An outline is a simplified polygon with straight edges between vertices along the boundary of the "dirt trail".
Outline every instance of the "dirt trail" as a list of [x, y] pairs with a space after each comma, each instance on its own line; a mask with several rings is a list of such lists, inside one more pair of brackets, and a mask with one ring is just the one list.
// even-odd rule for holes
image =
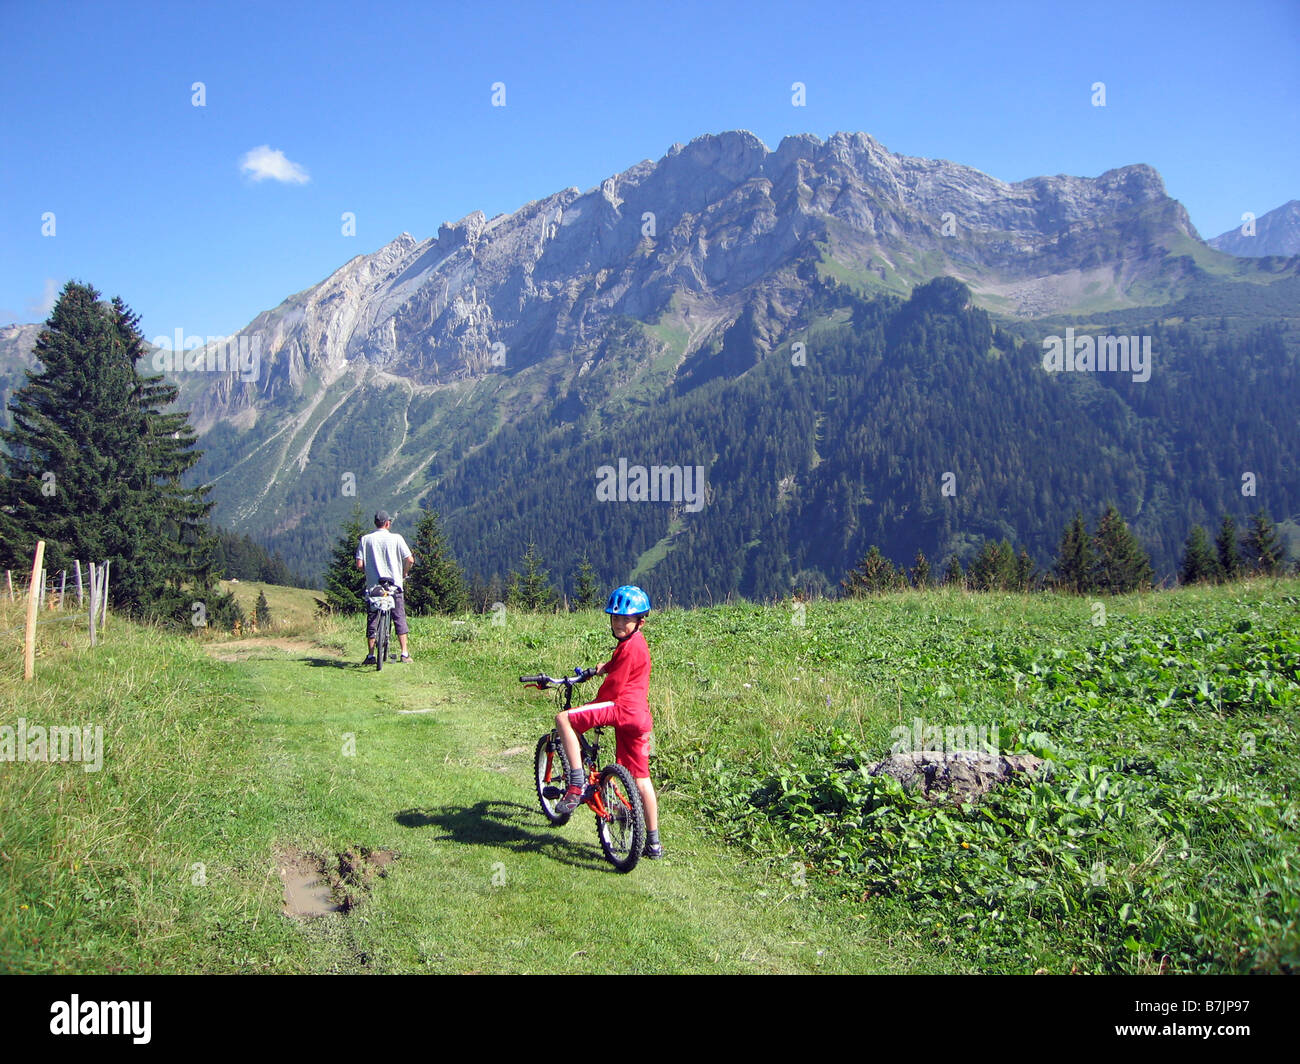
[[203, 649], [218, 660], [232, 662], [246, 659], [259, 651], [276, 650], [293, 653], [325, 654], [337, 658], [343, 656], [336, 648], [306, 640], [286, 637], [253, 637], [226, 642], [207, 644]]

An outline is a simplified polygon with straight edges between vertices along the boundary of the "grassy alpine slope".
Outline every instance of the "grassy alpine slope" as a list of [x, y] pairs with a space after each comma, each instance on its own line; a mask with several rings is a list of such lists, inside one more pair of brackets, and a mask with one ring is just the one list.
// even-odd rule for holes
[[[1084, 598], [925, 592], [854, 602], [660, 612], [648, 628], [666, 858], [619, 877], [603, 862], [588, 814], [552, 829], [537, 811], [530, 778], [533, 745], [555, 707], [548, 696], [519, 688], [516, 675], [601, 661], [611, 645], [603, 614], [510, 617], [503, 629], [484, 617], [415, 620], [412, 667], [360, 670], [359, 622], [321, 625], [312, 636], [213, 645], [112, 620], [104, 644], [89, 651], [84, 630], [56, 622], [43, 629], [35, 683], [22, 684], [15, 607], [1, 606], [6, 652], [0, 665], [0, 724], [102, 724], [104, 766], [0, 762], [0, 969], [22, 971], [751, 971], [1273, 971], [1297, 966], [1297, 730], [1300, 586], [1294, 579], [1107, 599], [1104, 619]], [[862, 774], [860, 764], [887, 755], [893, 727], [997, 724], [1002, 750], [1034, 749], [1053, 758], [1055, 775], [965, 810], [923, 807]], [[358, 845], [401, 853], [352, 913], [299, 922], [283, 917], [278, 855], [291, 848], [331, 855]]]

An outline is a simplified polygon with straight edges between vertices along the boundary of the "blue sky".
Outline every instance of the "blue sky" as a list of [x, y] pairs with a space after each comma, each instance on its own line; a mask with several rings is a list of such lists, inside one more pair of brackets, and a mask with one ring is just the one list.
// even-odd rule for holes
[[[1300, 195], [1300, 4], [1295, 0], [1158, 3], [896, 3], [750, 0], [744, 3], [381, 3], [372, 10], [340, 3], [103, 4], [0, 0], [0, 35], [9, 45], [0, 76], [4, 152], [0, 166], [0, 324], [41, 320], [57, 287], [74, 278], [125, 299], [141, 316], [145, 335], [223, 335], [406, 230], [421, 240], [477, 208], [492, 216], [569, 186], [583, 188], [701, 134], [745, 127], [773, 146], [791, 132], [867, 131], [894, 152], [955, 160], [1009, 181], [1058, 172], [1088, 176], [1134, 162], [1153, 164], [1206, 239]], [[1106, 107], [1092, 106], [1092, 84], [1105, 82]], [[806, 84], [806, 106], [792, 106], [795, 81]], [[355, 213], [355, 236], [342, 235], [344, 211]], [[193, 83], [204, 83], [205, 106], [192, 106]], [[492, 106], [492, 85], [505, 86], [505, 107]], [[54, 214], [54, 236], [41, 235], [45, 212]]]

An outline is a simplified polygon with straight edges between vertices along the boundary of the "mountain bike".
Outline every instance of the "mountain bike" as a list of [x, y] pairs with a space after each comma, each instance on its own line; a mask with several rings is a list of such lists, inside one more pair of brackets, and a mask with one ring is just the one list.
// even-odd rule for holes
[[[588, 784], [582, 802], [594, 812], [598, 837], [605, 856], [619, 873], [630, 872], [638, 863], [646, 837], [645, 819], [640, 793], [631, 775], [625, 767], [616, 763], [600, 767], [600, 738], [603, 728], [597, 727], [578, 736], [584, 774]], [[558, 826], [568, 822], [569, 816], [557, 812], [556, 805], [565, 792], [568, 781], [568, 760], [557, 728], [539, 738], [535, 756], [535, 784], [541, 810], [551, 823]], [[520, 676], [520, 682], [541, 690], [559, 689], [564, 710], [572, 709], [573, 687], [595, 676], [595, 670], [576, 669], [573, 676], [557, 678], [544, 675]]]
[[367, 589], [364, 596], [371, 611], [379, 611], [379, 616], [376, 629], [375, 652], [376, 670], [380, 672], [389, 652], [389, 636], [392, 623], [392, 611], [396, 604], [393, 594], [394, 585], [384, 580]]

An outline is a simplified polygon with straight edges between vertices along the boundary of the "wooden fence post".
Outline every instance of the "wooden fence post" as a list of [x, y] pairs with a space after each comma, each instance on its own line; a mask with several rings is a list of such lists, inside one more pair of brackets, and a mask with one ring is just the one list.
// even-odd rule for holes
[[65, 608], [65, 600], [67, 577], [67, 573], [66, 568], [61, 571], [61, 578], [59, 596], [59, 606], [60, 612]]
[[37, 622], [37, 580], [42, 571], [42, 565], [44, 557], [45, 542], [41, 539], [36, 546], [31, 582], [29, 589], [26, 618], [24, 649], [24, 681], [32, 680], [34, 674], [35, 637]]
[[93, 648], [96, 644], [96, 620], [97, 608], [96, 591], [97, 577], [95, 563], [89, 562], [89, 620], [90, 644]]
[[79, 560], [74, 560], [75, 579], [78, 599], [78, 609], [81, 609], [84, 605], [82, 577], [82, 572]]
[[102, 610], [100, 627], [101, 631], [106, 630], [106, 625], [108, 610], [108, 587], [110, 563], [107, 559], [103, 564], [101, 571], [102, 579], [101, 610]]
[[14, 601], [14, 596], [12, 582], [12, 570], [6, 570], [6, 584], [9, 601]]
[[40, 568], [39, 574], [38, 609], [43, 609], [45, 602], [46, 580], [46, 572], [44, 568]]

